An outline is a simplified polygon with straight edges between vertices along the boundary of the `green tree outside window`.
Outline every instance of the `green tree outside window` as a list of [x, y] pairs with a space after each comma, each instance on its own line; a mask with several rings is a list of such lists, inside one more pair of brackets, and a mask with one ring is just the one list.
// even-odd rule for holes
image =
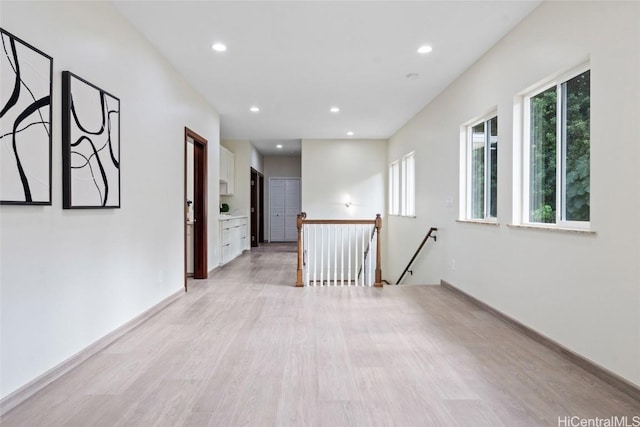
[[[559, 85], [552, 87], [530, 98], [530, 153], [529, 222], [554, 223], [559, 219], [563, 221], [590, 221], [590, 72], [587, 71]], [[561, 172], [561, 182], [557, 182], [558, 168]], [[557, 124], [559, 120], [561, 125], [559, 130]]]

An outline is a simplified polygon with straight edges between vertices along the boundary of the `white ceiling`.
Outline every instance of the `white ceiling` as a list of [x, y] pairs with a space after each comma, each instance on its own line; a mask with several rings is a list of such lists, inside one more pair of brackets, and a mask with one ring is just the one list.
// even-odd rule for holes
[[[138, 29], [221, 114], [221, 137], [251, 139], [261, 150], [275, 145], [274, 140], [298, 140], [302, 138], [347, 138], [346, 131], [354, 131], [354, 138], [388, 138], [454, 80], [541, 2], [531, 1], [174, 1], [114, 1], [115, 8]], [[210, 46], [215, 42], [223, 42], [229, 49], [223, 53], [215, 53]], [[422, 56], [415, 51], [423, 44], [431, 45], [434, 51]], [[338, 114], [329, 113], [329, 108], [335, 104], [342, 109]], [[260, 107], [260, 113], [250, 113], [252, 104]], [[418, 79], [407, 79], [409, 73], [419, 74]]]
[[[251, 139], [253, 144], [259, 152], [266, 156], [293, 156], [301, 154], [301, 139], [289, 139], [281, 140], [283, 139], [274, 140], [270, 139], [266, 140]], [[278, 148], [279, 144], [283, 148]]]

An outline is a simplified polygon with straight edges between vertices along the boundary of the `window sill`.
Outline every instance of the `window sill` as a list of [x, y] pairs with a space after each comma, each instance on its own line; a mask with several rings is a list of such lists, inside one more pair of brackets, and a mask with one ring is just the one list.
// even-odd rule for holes
[[500, 225], [497, 221], [487, 220], [482, 220], [462, 219], [457, 219], [456, 222], [463, 223], [477, 224], [494, 226], [498, 226]]
[[416, 218], [416, 216], [414, 215], [409, 215], [393, 214], [389, 214], [389, 216], [403, 218]]
[[566, 233], [573, 233], [580, 234], [595, 235], [596, 231], [589, 229], [572, 228], [551, 226], [540, 225], [522, 224], [507, 224], [507, 227], [512, 228], [516, 228], [537, 230], [546, 231]]

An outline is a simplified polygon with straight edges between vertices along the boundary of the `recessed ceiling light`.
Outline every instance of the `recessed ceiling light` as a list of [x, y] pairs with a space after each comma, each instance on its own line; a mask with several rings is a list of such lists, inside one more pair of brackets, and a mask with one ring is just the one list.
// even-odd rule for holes
[[332, 106], [330, 109], [330, 112], [333, 113], [338, 113], [340, 110], [340, 108], [336, 106]]
[[354, 132], [350, 131], [348, 131], [347, 134], [349, 136], [353, 136], [354, 134]]
[[281, 149], [283, 148], [283, 145], [282, 144], [278, 144], [277, 143], [276, 148]]
[[431, 46], [425, 45], [418, 48], [417, 52], [421, 54], [425, 54], [430, 52], [433, 50]]
[[215, 43], [212, 45], [212, 49], [217, 52], [223, 52], [227, 50], [227, 46], [221, 43]]
[[256, 106], [252, 106], [251, 108], [250, 106], [250, 111], [256, 113], [260, 111], [260, 108]]

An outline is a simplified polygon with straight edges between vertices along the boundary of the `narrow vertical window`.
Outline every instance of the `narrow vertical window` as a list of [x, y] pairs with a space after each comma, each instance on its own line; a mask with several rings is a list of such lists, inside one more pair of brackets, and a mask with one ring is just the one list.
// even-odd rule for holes
[[556, 152], [557, 144], [556, 134], [557, 122], [557, 94], [555, 86], [531, 98], [530, 109], [531, 122], [530, 127], [530, 201], [529, 222], [556, 223], [556, 200], [557, 156]]
[[403, 173], [402, 180], [403, 185], [402, 210], [402, 215], [409, 216], [415, 216], [415, 159], [414, 152], [412, 152], [403, 157], [402, 162], [402, 169]]
[[400, 166], [398, 161], [395, 161], [390, 164], [389, 169], [389, 211], [390, 215], [397, 215], [401, 212], [399, 208], [400, 202]]
[[487, 156], [489, 164], [488, 171], [488, 197], [489, 199], [487, 203], [488, 217], [497, 218], [497, 179], [498, 145], [498, 118], [494, 117], [489, 122], [488, 147], [489, 152], [488, 152]]
[[569, 80], [562, 85], [563, 101], [563, 121], [562, 125], [563, 147], [563, 157], [562, 161], [563, 167], [563, 219], [567, 221], [590, 221], [590, 71], [584, 73]]
[[568, 79], [561, 79], [552, 85], [526, 98], [528, 106], [528, 122], [525, 126], [528, 131], [528, 196], [524, 199], [529, 203], [525, 210], [526, 222], [586, 227], [590, 220], [590, 71], [586, 70]]
[[498, 152], [497, 115], [491, 118], [472, 125], [467, 128], [467, 168], [466, 172], [467, 180], [467, 195], [466, 202], [468, 219], [478, 220], [493, 219], [497, 217], [497, 166]]
[[485, 152], [486, 142], [485, 123], [483, 122], [471, 128], [471, 204], [471, 213], [470, 217], [474, 219], [485, 219]]

